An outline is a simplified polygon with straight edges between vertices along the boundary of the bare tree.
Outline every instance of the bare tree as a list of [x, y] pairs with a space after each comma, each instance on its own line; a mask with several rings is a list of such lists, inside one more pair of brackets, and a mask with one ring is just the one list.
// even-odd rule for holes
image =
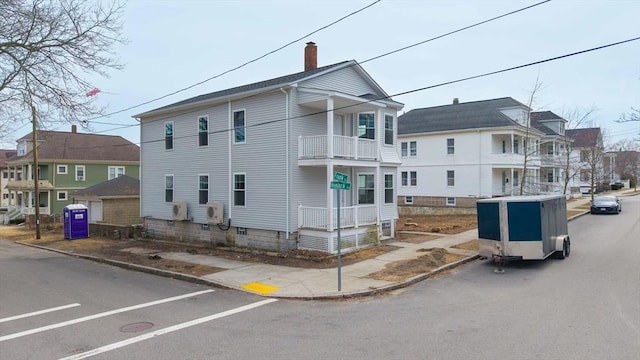
[[83, 119], [104, 113], [104, 109], [96, 106], [91, 96], [99, 90], [86, 79], [99, 75], [107, 78], [108, 71], [122, 68], [113, 51], [114, 46], [125, 42], [121, 35], [123, 5], [113, 1], [105, 5], [91, 0], [1, 0], [0, 5], [0, 89], [0, 134], [5, 133], [12, 127], [16, 127], [31, 119], [32, 106], [36, 106], [38, 122], [43, 126], [56, 121], [75, 123], [85, 126]]
[[[564, 175], [563, 178], [563, 194], [567, 194], [569, 184], [571, 180], [580, 175], [580, 173], [583, 169], [580, 165], [579, 159], [573, 159], [580, 154], [573, 154], [571, 150], [574, 139], [565, 131], [561, 141], [562, 141], [564, 149], [564, 159], [562, 163]], [[565, 129], [570, 130], [579, 128], [591, 123], [591, 118], [598, 108], [592, 107], [588, 109], [575, 108], [564, 113], [563, 117], [567, 122], [565, 125]]]
[[[529, 96], [525, 120], [525, 133], [523, 145], [524, 157], [523, 163], [522, 178], [519, 187], [519, 195], [523, 195], [529, 192], [537, 192], [538, 189], [531, 191], [525, 191], [525, 185], [534, 183], [528, 179], [528, 165], [530, 156], [534, 155], [537, 150], [536, 144], [531, 141], [531, 116], [532, 108], [537, 99], [537, 94], [543, 89], [543, 84], [538, 77], [537, 77], [533, 87], [529, 94]], [[539, 187], [538, 183], [535, 187]]]
[[621, 179], [628, 179], [630, 182], [630, 186], [637, 190], [638, 182], [640, 175], [640, 141], [634, 140], [620, 140], [611, 146], [612, 151], [616, 153], [615, 160], [615, 170]]
[[636, 121], [640, 121], [640, 109], [638, 109], [631, 107], [631, 111], [627, 113], [621, 115], [618, 121], [616, 122], [625, 122]]

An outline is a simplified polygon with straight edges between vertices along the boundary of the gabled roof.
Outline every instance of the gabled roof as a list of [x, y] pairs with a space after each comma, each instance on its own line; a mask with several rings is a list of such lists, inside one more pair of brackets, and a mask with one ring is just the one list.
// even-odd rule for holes
[[134, 197], [140, 195], [140, 181], [127, 175], [123, 175], [111, 180], [100, 183], [84, 189], [79, 190], [73, 193], [74, 196], [84, 196], [107, 197]]
[[276, 88], [294, 84], [318, 76], [344, 68], [352, 67], [364, 77], [372, 86], [380, 91], [383, 97], [373, 94], [349, 94], [372, 100], [387, 100], [402, 105], [396, 102], [387, 95], [384, 91], [366, 72], [354, 59], [349, 61], [344, 61], [310, 70], [287, 75], [236, 87], [197, 96], [171, 104], [142, 113], [132, 116], [135, 118], [139, 118], [153, 115], [168, 110], [210, 101], [231, 97], [242, 94], [255, 92], [272, 88]]
[[575, 148], [583, 148], [590, 147], [599, 146], [601, 139], [601, 132], [600, 128], [584, 128], [582, 129], [571, 129], [565, 131], [566, 136], [574, 140], [572, 146]]
[[531, 111], [530, 116], [532, 120], [542, 121], [549, 120], [561, 120], [567, 122], [563, 118], [550, 111], [540, 111], [538, 112], [532, 112]]
[[13, 157], [17, 154], [17, 150], [8, 150], [0, 149], [0, 168], [3, 168], [7, 166], [6, 164], [7, 160]]
[[[69, 132], [49, 131], [43, 131], [41, 130], [37, 132], [38, 145], [38, 158], [41, 160], [69, 160], [92, 161], [108, 161], [139, 162], [140, 151], [138, 146], [120, 136], [102, 135]], [[30, 150], [26, 155], [12, 158], [11, 161], [34, 157]], [[29, 133], [17, 141], [31, 141], [33, 133]]]
[[142, 117], [151, 113], [168, 109], [215, 99], [224, 97], [273, 87], [282, 86], [300, 81], [318, 74], [335, 70], [351, 65], [357, 65], [357, 62], [353, 61], [344, 61], [310, 70], [287, 75], [236, 87], [214, 92], [197, 96], [168, 105], [139, 114], [132, 116], [136, 118]]
[[562, 136], [557, 132], [544, 124], [547, 122], [552, 121], [561, 121], [566, 123], [566, 120], [561, 117], [550, 111], [542, 111], [538, 112], [530, 112], [531, 125], [542, 132], [546, 135], [553, 135]]
[[519, 107], [528, 110], [527, 106], [510, 97], [504, 97], [495, 99], [416, 109], [410, 111], [398, 117], [398, 135], [408, 134], [469, 129], [514, 126], [522, 126], [498, 110], [509, 108]]

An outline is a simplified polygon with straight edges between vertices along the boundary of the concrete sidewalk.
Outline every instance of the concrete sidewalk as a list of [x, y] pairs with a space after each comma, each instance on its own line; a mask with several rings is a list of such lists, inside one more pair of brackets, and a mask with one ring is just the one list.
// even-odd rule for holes
[[[477, 228], [455, 235], [432, 234], [440, 237], [417, 244], [404, 242], [392, 242], [388, 244], [399, 248], [374, 258], [341, 267], [341, 288], [338, 292], [338, 279], [337, 268], [327, 269], [308, 269], [235, 261], [212, 256], [176, 252], [166, 253], [155, 253], [163, 258], [216, 267], [225, 270], [198, 277], [113, 261], [74, 254], [70, 255], [88, 258], [136, 270], [144, 271], [175, 278], [250, 292], [270, 297], [300, 299], [333, 299], [368, 295], [401, 288], [423, 280], [440, 272], [478, 258], [477, 251], [461, 250], [453, 246], [477, 239]], [[420, 249], [443, 248], [449, 252], [465, 256], [462, 260], [442, 266], [427, 273], [420, 274], [398, 282], [386, 281], [374, 279], [368, 276], [382, 269], [387, 265], [399, 261], [414, 259], [424, 254]], [[589, 213], [590, 196], [569, 200], [566, 208], [577, 212], [570, 220]]]
[[[362, 296], [401, 288], [423, 280], [438, 273], [478, 258], [477, 251], [462, 250], [453, 247], [477, 239], [477, 228], [455, 235], [436, 234], [439, 238], [417, 244], [404, 242], [392, 242], [388, 244], [399, 248], [371, 259], [361, 261], [341, 268], [341, 290], [338, 292], [338, 278], [337, 269], [305, 269], [263, 264], [248, 263], [203, 255], [194, 255], [186, 253], [159, 253], [163, 258], [216, 267], [227, 270], [199, 277], [201, 279], [223, 287], [252, 292], [271, 297], [307, 299], [326, 299]], [[443, 248], [449, 252], [466, 256], [462, 260], [442, 266], [427, 273], [420, 274], [402, 281], [396, 282], [372, 279], [370, 275], [385, 268], [385, 266], [394, 262], [414, 259], [424, 254], [420, 249]], [[590, 197], [573, 199], [567, 203], [567, 210], [581, 211], [569, 219], [570, 220], [588, 213], [584, 206], [590, 203]]]

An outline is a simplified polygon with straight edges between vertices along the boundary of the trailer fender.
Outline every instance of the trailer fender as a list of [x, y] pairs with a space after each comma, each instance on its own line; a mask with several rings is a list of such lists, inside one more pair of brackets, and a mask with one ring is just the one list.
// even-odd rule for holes
[[558, 236], [556, 239], [555, 251], [556, 257], [560, 259], [564, 259], [570, 255], [570, 246], [571, 248], [569, 236]]
[[568, 235], [561, 235], [556, 237], [555, 246], [555, 251], [559, 251], [559, 252], [563, 251], [564, 247], [565, 241], [569, 244], [570, 244], [570, 240]]

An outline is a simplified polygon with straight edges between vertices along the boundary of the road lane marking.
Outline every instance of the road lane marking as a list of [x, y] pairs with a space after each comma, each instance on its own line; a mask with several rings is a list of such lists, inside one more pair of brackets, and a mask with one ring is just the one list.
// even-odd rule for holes
[[215, 291], [210, 289], [206, 290], [159, 300], [118, 309], [100, 313], [80, 318], [67, 321], [33, 329], [7, 335], [0, 337], [0, 342], [17, 338], [37, 333], [62, 327], [79, 323], [104, 317], [120, 313], [152, 306], [169, 302], [183, 299]]
[[98, 348], [82, 353], [59, 359], [60, 360], [78, 360], [90, 357], [126, 346], [162, 335], [204, 323], [213, 320], [221, 318], [249, 310], [277, 301], [277, 299], [269, 299], [261, 301], [205, 317], [189, 321], [145, 334]]
[[78, 303], [72, 303], [74, 304], [70, 304], [62, 306], [46, 309], [41, 310], [29, 313], [22, 314], [0, 319], [0, 323], [24, 318], [28, 317], [35, 316], [47, 313], [66, 309], [79, 306], [81, 305]]

